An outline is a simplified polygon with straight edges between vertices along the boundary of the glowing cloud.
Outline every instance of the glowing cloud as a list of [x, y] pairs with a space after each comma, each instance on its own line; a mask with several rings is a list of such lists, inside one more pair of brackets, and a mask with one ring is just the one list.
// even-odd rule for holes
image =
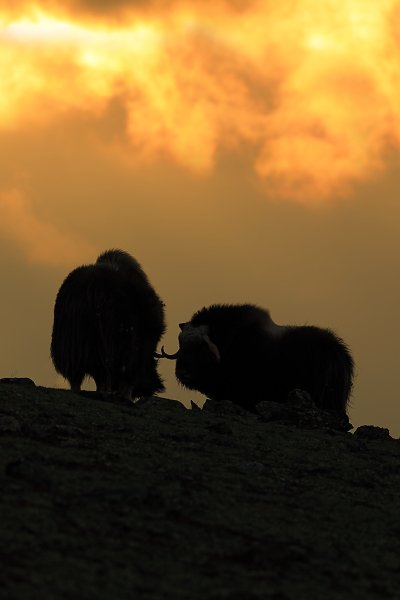
[[19, 247], [30, 262], [54, 266], [62, 265], [69, 266], [78, 264], [86, 257], [96, 256], [96, 249], [88, 243], [61, 232], [51, 224], [41, 221], [34, 212], [27, 198], [19, 190], [11, 190], [0, 193], [0, 209], [2, 217], [0, 221], [0, 233], [2, 237], [11, 240]]
[[268, 192], [305, 201], [325, 199], [345, 193], [353, 182], [371, 177], [382, 169], [385, 151], [400, 144], [400, 38], [393, 25], [400, 15], [400, 0], [350, 0], [321, 2], [317, 0], [283, 1], [278, 6], [271, 2], [253, 2], [238, 11], [225, 2], [215, 3], [181, 2], [171, 3], [168, 15], [161, 7], [127, 13], [121, 22], [74, 16], [31, 8], [18, 16], [0, 12], [0, 129], [13, 129], [45, 123], [71, 111], [84, 111], [101, 120], [112, 99], [118, 99], [126, 114], [127, 153], [139, 158], [146, 157], [152, 160], [165, 156], [200, 174], [208, 172], [215, 165], [218, 151], [253, 146], [255, 158], [254, 168]]

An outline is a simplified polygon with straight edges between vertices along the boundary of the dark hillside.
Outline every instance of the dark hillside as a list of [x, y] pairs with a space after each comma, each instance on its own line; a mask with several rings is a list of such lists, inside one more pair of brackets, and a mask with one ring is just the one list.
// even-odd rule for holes
[[283, 409], [264, 402], [260, 416], [242, 413], [232, 406], [207, 403], [204, 410], [186, 410], [180, 403], [158, 398], [138, 405], [107, 401], [90, 394], [79, 396], [66, 391], [3, 383], [0, 387], [1, 494], [0, 505], [1, 598], [26, 600], [139, 598], [159, 600], [354, 599], [400, 598], [400, 443], [379, 428], [359, 428], [355, 434], [337, 430], [346, 426], [330, 422], [319, 414], [303, 414], [301, 406]]

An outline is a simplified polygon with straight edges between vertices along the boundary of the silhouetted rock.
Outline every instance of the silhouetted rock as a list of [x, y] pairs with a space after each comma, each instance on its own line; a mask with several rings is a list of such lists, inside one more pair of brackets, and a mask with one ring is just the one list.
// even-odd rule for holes
[[348, 431], [353, 428], [348, 418], [347, 414], [331, 410], [323, 410], [318, 408], [312, 400], [309, 394], [303, 390], [295, 389], [289, 393], [287, 403], [278, 403], [270, 401], [266, 401], [262, 402], [257, 405], [257, 411], [265, 421], [278, 421], [290, 425], [294, 425], [304, 428], [325, 428], [340, 431]]
[[28, 378], [22, 378], [11, 377], [7, 378], [0, 378], [0, 383], [10, 384], [17, 385], [23, 385], [27, 386], [36, 387], [35, 383], [32, 379]]
[[380, 427], [368, 425], [364, 425], [359, 427], [355, 430], [354, 435], [358, 438], [366, 440], [379, 440], [392, 439], [387, 428]]
[[113, 395], [75, 394], [69, 391], [10, 384], [0, 386], [0, 478], [0, 544], [2, 560], [2, 597], [12, 600], [26, 600], [138, 598], [142, 600], [241, 600], [270, 599], [378, 600], [399, 597], [400, 522], [398, 500], [400, 493], [400, 444], [379, 427], [360, 426], [354, 435], [341, 430], [313, 405], [303, 392], [295, 390], [286, 404], [261, 403], [260, 414], [247, 412], [228, 402], [207, 402], [204, 410], [188, 410], [176, 401], [153, 397], [144, 403], [132, 404]]

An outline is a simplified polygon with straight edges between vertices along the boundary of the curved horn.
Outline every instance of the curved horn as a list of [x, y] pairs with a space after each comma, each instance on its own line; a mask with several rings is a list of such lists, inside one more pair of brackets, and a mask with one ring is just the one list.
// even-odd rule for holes
[[161, 358], [166, 358], [172, 360], [176, 359], [177, 358], [179, 354], [179, 349], [176, 353], [172, 354], [169, 354], [164, 351], [164, 346], [162, 346], [161, 351]]

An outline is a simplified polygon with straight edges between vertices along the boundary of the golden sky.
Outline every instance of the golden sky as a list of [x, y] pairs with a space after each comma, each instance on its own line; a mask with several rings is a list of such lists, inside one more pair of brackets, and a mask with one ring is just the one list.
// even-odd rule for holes
[[[94, 261], [100, 250], [121, 246], [138, 258], [167, 307], [168, 331], [163, 341], [170, 352], [176, 350], [177, 325], [200, 307], [215, 302], [254, 302], [270, 309], [273, 319], [282, 324], [314, 324], [335, 329], [351, 346], [358, 366], [351, 414], [353, 424], [372, 423], [389, 427], [394, 435], [400, 435], [400, 413], [397, 403], [399, 274], [400, 0], [370, 0], [194, 1], [49, 0], [45, 2], [2, 2], [0, 12], [0, 262], [2, 281], [0, 376], [29, 376], [44, 386], [60, 385], [48, 356], [54, 298], [63, 278], [74, 266]], [[172, 363], [162, 364], [168, 395], [186, 401], [200, 397], [179, 388], [174, 380]]]

